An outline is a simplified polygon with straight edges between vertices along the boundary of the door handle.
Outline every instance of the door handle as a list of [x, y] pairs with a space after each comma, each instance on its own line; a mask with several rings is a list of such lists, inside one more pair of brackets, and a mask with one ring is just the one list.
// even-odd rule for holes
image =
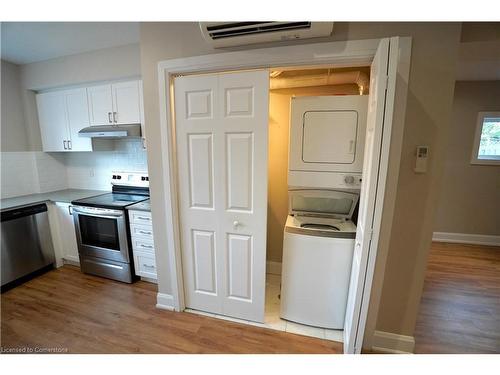
[[112, 123], [111, 114], [111, 112], [108, 112], [108, 119], [109, 123]]
[[63, 140], [63, 146], [65, 150], [69, 149], [67, 147], [67, 141], [65, 140]]
[[116, 116], [117, 118], [117, 112], [113, 112], [113, 122], [116, 123], [117, 121]]
[[242, 224], [238, 221], [236, 219], [233, 223], [233, 227], [236, 229], [237, 228]]
[[71, 140], [69, 140], [67, 141], [68, 147], [69, 148], [67, 149], [72, 150], [72, 145]]

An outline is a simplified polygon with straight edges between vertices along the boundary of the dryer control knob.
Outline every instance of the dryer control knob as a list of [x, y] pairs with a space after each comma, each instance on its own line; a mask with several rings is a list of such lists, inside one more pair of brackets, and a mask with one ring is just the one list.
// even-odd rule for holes
[[353, 176], [347, 175], [349, 176], [345, 176], [344, 180], [346, 184], [350, 184], [348, 185], [354, 184], [355, 180]]

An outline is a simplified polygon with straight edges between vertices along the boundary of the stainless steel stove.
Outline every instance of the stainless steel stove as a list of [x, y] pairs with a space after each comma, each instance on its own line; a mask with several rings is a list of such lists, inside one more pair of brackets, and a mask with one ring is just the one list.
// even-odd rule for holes
[[129, 227], [126, 207], [133, 204], [149, 199], [149, 178], [147, 173], [133, 172], [113, 172], [111, 183], [113, 192], [87, 198], [76, 200], [72, 202], [79, 253], [81, 272], [109, 278], [120, 281], [130, 283], [134, 281], [134, 273], [131, 252]]

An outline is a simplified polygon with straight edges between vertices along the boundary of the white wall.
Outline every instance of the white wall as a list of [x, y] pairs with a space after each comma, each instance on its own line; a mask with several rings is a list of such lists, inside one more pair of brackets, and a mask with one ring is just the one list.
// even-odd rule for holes
[[1, 151], [24, 151], [28, 150], [28, 140], [25, 126], [25, 122], [22, 103], [20, 80], [20, 67], [14, 64], [1, 60], [1, 74], [0, 78], [1, 82]]
[[2, 152], [0, 161], [1, 177], [1, 199], [24, 195], [58, 190], [68, 188], [66, 169], [62, 154], [51, 154], [40, 152]]

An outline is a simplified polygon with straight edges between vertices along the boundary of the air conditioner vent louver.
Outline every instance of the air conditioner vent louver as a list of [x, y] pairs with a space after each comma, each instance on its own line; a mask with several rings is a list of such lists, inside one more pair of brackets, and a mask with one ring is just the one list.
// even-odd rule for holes
[[281, 31], [285, 30], [310, 29], [311, 25], [311, 22], [277, 22], [273, 23], [267, 22], [246, 22], [242, 23], [233, 23], [220, 26], [206, 27], [212, 39], [217, 39], [233, 37], [244, 35], [248, 35]]
[[216, 48], [245, 45], [277, 41], [299, 39], [303, 39], [328, 36], [332, 33], [333, 22], [310, 22], [306, 21], [280, 22], [268, 21], [270, 22], [223, 22], [219, 23], [207, 22], [200, 22], [201, 31], [206, 41]]

